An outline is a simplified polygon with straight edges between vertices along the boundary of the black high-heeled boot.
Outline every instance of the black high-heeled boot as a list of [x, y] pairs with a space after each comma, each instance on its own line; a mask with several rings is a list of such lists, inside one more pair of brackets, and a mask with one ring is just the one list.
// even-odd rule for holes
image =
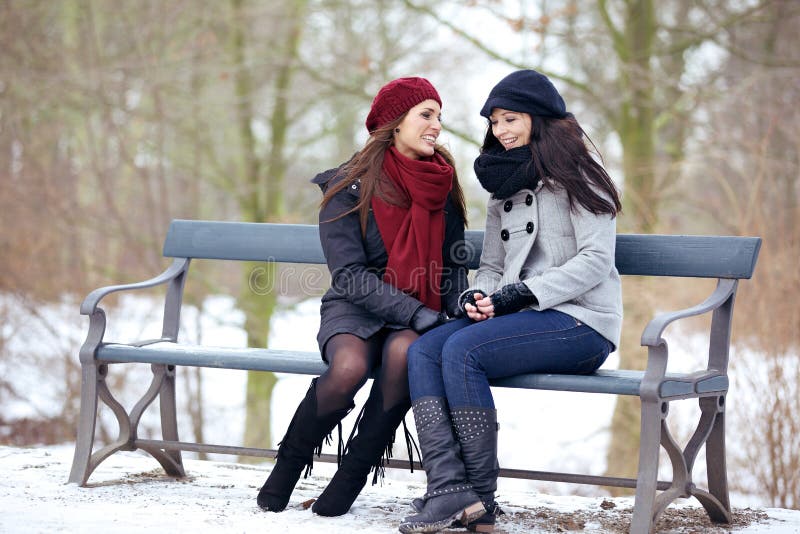
[[307, 468], [306, 477], [313, 464], [313, 454], [315, 449], [321, 446], [324, 439], [349, 412], [353, 406], [317, 416], [316, 377], [312, 382], [305, 397], [298, 407], [278, 450], [275, 465], [266, 481], [260, 490], [257, 499], [258, 506], [267, 511], [278, 512], [284, 510], [304, 468]]
[[312, 512], [324, 516], [339, 516], [347, 513], [367, 482], [370, 469], [375, 468], [374, 484], [381, 467], [382, 457], [385, 450], [387, 459], [390, 457], [396, 429], [402, 421], [410, 406], [410, 400], [404, 400], [387, 411], [383, 410], [383, 397], [380, 385], [376, 380], [373, 385], [360, 419], [357, 424], [357, 434], [348, 441], [340, 466], [329, 484], [312, 506]]

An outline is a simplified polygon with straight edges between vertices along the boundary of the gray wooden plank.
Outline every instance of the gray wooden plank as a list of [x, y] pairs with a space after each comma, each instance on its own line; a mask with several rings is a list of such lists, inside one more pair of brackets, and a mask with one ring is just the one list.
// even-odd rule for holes
[[[317, 225], [274, 224], [210, 221], [174, 220], [170, 226], [163, 250], [164, 256], [175, 257], [323, 264], [325, 260], [319, 240]], [[616, 265], [621, 274], [661, 276], [722, 278], [751, 278], [761, 245], [761, 239], [753, 237], [621, 234], [617, 236]], [[477, 269], [482, 248], [483, 230], [470, 230], [466, 232], [468, 263], [470, 269]]]
[[172, 220], [164, 245], [163, 252], [164, 257], [181, 257], [211, 259], [219, 259], [321, 264], [325, 263], [319, 239], [317, 225], [276, 224], [214, 221]]
[[599, 370], [591, 375], [534, 374], [527, 374], [492, 380], [490, 385], [502, 387], [559, 391], [568, 391], [590, 393], [603, 393], [638, 396], [641, 382], [645, 372], [620, 370]]
[[288, 351], [271, 349], [214, 347], [176, 344], [169, 342], [161, 342], [140, 347], [111, 343], [100, 346], [97, 351], [97, 360], [120, 363], [132, 362], [168, 364], [203, 367], [278, 372], [318, 375], [325, 371], [327, 367], [317, 352]]
[[749, 279], [753, 274], [762, 239], [755, 237], [714, 236], [620, 234], [617, 236], [616, 255], [616, 264], [620, 274], [663, 276]]
[[[317, 352], [279, 350], [273, 349], [214, 347], [174, 344], [168, 341], [142, 346], [134, 346], [122, 344], [105, 344], [98, 348], [97, 359], [104, 362], [119, 363], [149, 363], [216, 368], [280, 372], [299, 374], [320, 375], [327, 367]], [[638, 395], [644, 372], [623, 370], [601, 370], [590, 375], [529, 374], [493, 380], [491, 384], [498, 387], [631, 395]], [[675, 381], [680, 391], [672, 388], [666, 393], [671, 396], [692, 393], [692, 383]], [[689, 376], [670, 372], [668, 376], [672, 381]]]

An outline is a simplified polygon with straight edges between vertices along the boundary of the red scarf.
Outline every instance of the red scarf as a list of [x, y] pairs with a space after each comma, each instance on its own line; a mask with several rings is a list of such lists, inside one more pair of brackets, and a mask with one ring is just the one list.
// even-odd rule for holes
[[388, 264], [382, 280], [417, 298], [424, 304], [437, 311], [441, 311], [441, 295], [442, 251], [445, 229], [444, 207], [453, 184], [454, 169], [437, 153], [427, 161], [410, 159], [402, 155], [392, 146], [386, 151], [383, 162], [383, 174], [390, 179], [404, 207], [389, 203], [374, 195], [371, 204], [378, 228], [388, 253]]

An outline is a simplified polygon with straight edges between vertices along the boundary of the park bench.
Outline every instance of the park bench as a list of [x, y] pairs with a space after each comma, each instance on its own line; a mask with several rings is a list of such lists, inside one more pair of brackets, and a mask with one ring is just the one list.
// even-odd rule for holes
[[[641, 429], [637, 479], [580, 474], [501, 469], [501, 476], [632, 488], [636, 488], [631, 533], [650, 532], [662, 511], [677, 498], [695, 496], [715, 522], [730, 523], [731, 516], [726, 473], [724, 419], [729, 382], [728, 365], [732, 315], [738, 280], [752, 277], [761, 242], [760, 238], [744, 237], [667, 235], [622, 235], [617, 236], [616, 265], [621, 275], [685, 277], [718, 279], [715, 290], [702, 302], [688, 309], [656, 315], [643, 331], [641, 343], [649, 349], [646, 371], [602, 369], [591, 375], [530, 374], [493, 381], [492, 386], [501, 387], [639, 396], [641, 404]], [[205, 221], [175, 220], [171, 223], [162, 253], [174, 261], [163, 273], [145, 282], [105, 287], [92, 291], [81, 304], [80, 313], [90, 317], [89, 333], [79, 352], [82, 371], [81, 407], [75, 452], [69, 481], [84, 486], [95, 468], [116, 451], [141, 449], [153, 456], [170, 476], [185, 476], [180, 451], [189, 451], [272, 457], [276, 450], [184, 442], [178, 439], [175, 396], [176, 369], [182, 366], [235, 369], [318, 375], [326, 369], [318, 353], [256, 348], [233, 348], [181, 345], [177, 343], [184, 284], [192, 259], [242, 260], [310, 264], [325, 264], [316, 226]], [[166, 284], [162, 336], [158, 339], [122, 344], [104, 340], [106, 317], [99, 303], [105, 296], [118, 291], [146, 288]], [[661, 333], [675, 320], [712, 312], [707, 365], [689, 373], [667, 373], [668, 347]], [[148, 390], [128, 413], [113, 396], [106, 381], [109, 364], [151, 364], [153, 377]], [[693, 434], [683, 450], [671, 435], [666, 423], [670, 401], [699, 399], [700, 414]], [[98, 399], [111, 408], [119, 424], [118, 439], [94, 450]], [[138, 438], [137, 427], [143, 412], [155, 399], [159, 399], [162, 440]], [[691, 475], [695, 459], [705, 445], [707, 472], [706, 490], [696, 487]], [[470, 270], [478, 267], [484, 232], [467, 231]], [[672, 464], [672, 481], [657, 480], [660, 446], [664, 448]], [[391, 467], [408, 467], [408, 462], [392, 460]], [[336, 461], [335, 455], [322, 455], [321, 461]]]

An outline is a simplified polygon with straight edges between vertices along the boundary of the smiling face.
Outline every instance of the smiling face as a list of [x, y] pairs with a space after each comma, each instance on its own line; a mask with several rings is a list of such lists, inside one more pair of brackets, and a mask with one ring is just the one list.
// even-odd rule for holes
[[418, 159], [433, 156], [436, 141], [441, 131], [441, 113], [439, 104], [435, 100], [429, 99], [411, 108], [398, 126], [399, 132], [394, 133], [394, 143], [397, 150], [403, 155], [411, 159]]
[[494, 108], [489, 118], [493, 135], [497, 138], [503, 147], [507, 150], [527, 145], [530, 141], [532, 122], [531, 116], [526, 113], [516, 112], [500, 108]]

